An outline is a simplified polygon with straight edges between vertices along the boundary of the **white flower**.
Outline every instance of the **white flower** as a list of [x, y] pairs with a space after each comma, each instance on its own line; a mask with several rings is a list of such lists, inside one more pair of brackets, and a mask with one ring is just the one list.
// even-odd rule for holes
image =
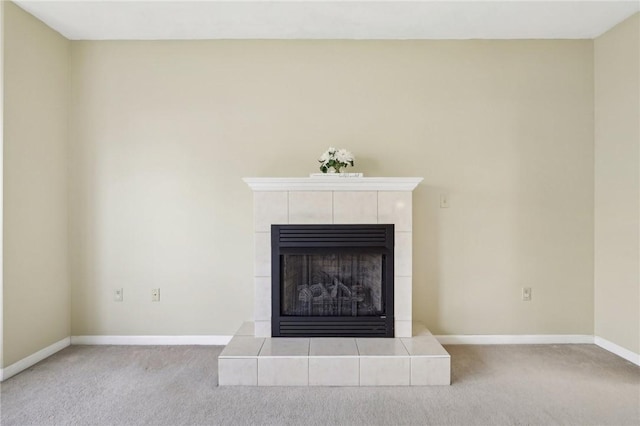
[[337, 149], [334, 147], [329, 147], [327, 151], [319, 157], [320, 169], [323, 173], [332, 172], [338, 172], [349, 165], [354, 166], [354, 155], [345, 149]]
[[345, 149], [341, 149], [339, 150], [338, 150], [335, 156], [336, 156], [336, 160], [341, 163], [349, 163], [353, 161], [353, 156], [350, 152]]

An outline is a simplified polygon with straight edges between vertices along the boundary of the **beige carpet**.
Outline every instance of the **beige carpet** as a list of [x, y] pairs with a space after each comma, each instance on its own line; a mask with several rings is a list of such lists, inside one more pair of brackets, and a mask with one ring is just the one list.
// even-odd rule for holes
[[548, 425], [557, 424], [580, 425], [640, 425], [640, 368], [593, 345], [516, 345], [511, 346], [446, 346], [452, 357], [453, 384], [449, 387], [317, 388], [243, 388], [217, 387], [217, 357], [222, 347], [174, 346], [170, 347], [112, 346], [76, 346], [70, 347], [1, 384], [1, 425], [203, 425], [207, 424], [376, 425], [417, 424], [468, 425]]

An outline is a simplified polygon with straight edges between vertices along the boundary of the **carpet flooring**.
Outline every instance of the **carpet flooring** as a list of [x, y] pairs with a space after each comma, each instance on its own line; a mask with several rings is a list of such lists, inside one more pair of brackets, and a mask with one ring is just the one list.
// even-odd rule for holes
[[479, 425], [640, 425], [640, 368], [594, 345], [497, 345], [493, 346], [446, 346], [452, 357], [452, 385], [443, 387], [307, 388], [217, 387], [217, 358], [223, 347], [209, 346], [71, 346], [2, 383], [0, 404], [2, 425], [263, 425]]

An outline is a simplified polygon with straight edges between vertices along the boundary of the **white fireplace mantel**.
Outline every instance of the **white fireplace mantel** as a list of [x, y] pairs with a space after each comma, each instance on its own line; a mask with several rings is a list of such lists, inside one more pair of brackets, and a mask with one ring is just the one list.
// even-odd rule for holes
[[243, 178], [244, 182], [254, 191], [413, 191], [423, 179], [422, 177], [347, 177], [326, 175], [319, 177], [251, 177]]

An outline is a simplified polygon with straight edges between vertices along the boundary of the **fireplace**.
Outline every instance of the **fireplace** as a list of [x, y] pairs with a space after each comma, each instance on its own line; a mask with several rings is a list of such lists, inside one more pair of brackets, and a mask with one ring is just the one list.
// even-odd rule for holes
[[272, 281], [272, 337], [394, 337], [394, 225], [364, 224], [358, 225], [271, 225]]
[[[350, 178], [329, 176], [325, 178], [286, 177], [282, 178], [244, 178], [253, 192], [254, 226], [254, 302], [253, 317], [256, 337], [272, 337], [273, 300], [272, 225], [323, 225], [346, 224], [364, 226], [371, 224], [394, 224], [393, 247], [393, 304], [387, 303], [393, 310], [393, 333], [395, 337], [412, 337], [412, 192], [423, 178], [394, 177]], [[387, 320], [391, 312], [387, 311]]]

